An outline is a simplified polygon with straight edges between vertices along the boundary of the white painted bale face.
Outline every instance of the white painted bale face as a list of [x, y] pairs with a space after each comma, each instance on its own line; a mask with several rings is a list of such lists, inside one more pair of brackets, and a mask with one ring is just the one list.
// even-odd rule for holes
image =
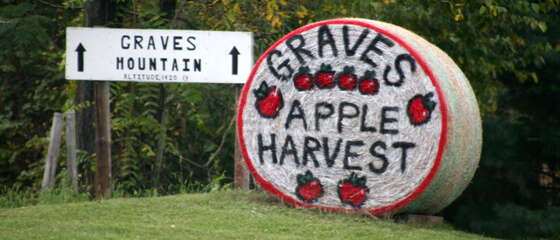
[[425, 190], [432, 180], [438, 168], [444, 149], [447, 116], [439, 85], [425, 61], [405, 41], [367, 21], [354, 19], [338, 19], [312, 24], [292, 32], [273, 45], [257, 62], [243, 92], [240, 105], [238, 127], [243, 153], [249, 168], [259, 183], [267, 190], [283, 200], [296, 205], [342, 211], [367, 211], [377, 214], [396, 211], [410, 202]]

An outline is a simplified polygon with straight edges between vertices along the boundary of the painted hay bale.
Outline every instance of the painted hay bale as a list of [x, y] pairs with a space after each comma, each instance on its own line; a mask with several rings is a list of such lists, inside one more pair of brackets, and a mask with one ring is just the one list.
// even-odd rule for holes
[[402, 28], [382, 22], [360, 19], [335, 19], [310, 24], [289, 33], [269, 48], [257, 61], [243, 90], [238, 111], [238, 131], [241, 148], [249, 170], [263, 188], [283, 201], [298, 206], [317, 208], [333, 211], [356, 212], [366, 211], [376, 215], [388, 215], [401, 212], [431, 214], [439, 211], [459, 196], [471, 179], [478, 164], [481, 148], [481, 125], [477, 102], [467, 79], [455, 63], [444, 52], [415, 34]]

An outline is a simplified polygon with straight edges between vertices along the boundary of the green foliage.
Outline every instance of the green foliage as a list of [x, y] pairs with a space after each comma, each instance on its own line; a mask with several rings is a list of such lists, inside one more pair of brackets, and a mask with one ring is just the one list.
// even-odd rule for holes
[[[456, 225], [469, 230], [489, 234], [493, 236], [507, 238], [529, 237], [540, 238], [560, 238], [559, 216], [560, 200], [560, 135], [560, 74], [557, 70], [560, 65], [560, 52], [554, 51], [543, 55], [545, 65], [529, 65], [521, 70], [536, 72], [539, 82], [525, 82], [521, 84], [508, 79], [514, 78], [513, 74], [504, 74], [498, 77], [503, 84], [498, 96], [498, 103], [500, 107], [493, 116], [485, 116], [483, 124], [484, 133], [483, 140], [483, 150], [480, 165], [471, 184], [460, 199], [445, 211], [455, 221]], [[528, 45], [532, 41], [543, 41], [543, 39], [560, 39], [560, 34], [556, 30], [544, 33], [532, 35], [525, 32]], [[560, 16], [557, 10], [542, 17], [550, 28], [560, 27]]]
[[[32, 15], [27, 13], [32, 12], [35, 5], [27, 2], [24, 2], [16, 5], [7, 5], [0, 10], [0, 14], [4, 23], [0, 25], [0, 34], [3, 40], [0, 44], [1, 49], [12, 49], [22, 55], [26, 54], [28, 49], [36, 47], [43, 49], [47, 48], [52, 39], [47, 33], [47, 29], [50, 22], [48, 17], [40, 15]], [[8, 41], [9, 38], [12, 41]]]
[[456, 220], [455, 225], [478, 233], [482, 233], [496, 237], [511, 239], [524, 238], [537, 238], [556, 239], [560, 236], [559, 232], [560, 226], [560, 208], [556, 207], [551, 207], [545, 210], [534, 210], [515, 204], [509, 203], [502, 205], [496, 205], [493, 207], [468, 205], [462, 208], [459, 213], [460, 218]]
[[[472, 231], [502, 238], [509, 238], [522, 236], [542, 238], [560, 238], [560, 227], [557, 216], [560, 199], [558, 192], [560, 180], [558, 172], [560, 160], [556, 151], [548, 151], [548, 147], [560, 144], [558, 137], [551, 142], [547, 135], [556, 135], [560, 133], [560, 125], [547, 123], [543, 132], [535, 132], [533, 124], [544, 124], [530, 121], [514, 122], [507, 122], [504, 118], [486, 117], [484, 121], [484, 143], [480, 166], [476, 173], [472, 183], [466, 190], [461, 197], [448, 208], [443, 211], [445, 216], [459, 227]], [[523, 221], [523, 225], [518, 224]]]
[[[528, 34], [538, 34], [546, 31], [546, 23], [538, 18], [544, 14], [549, 5], [556, 6], [559, 1], [544, 1], [540, 3], [501, 1], [446, 1], [447, 8], [439, 8], [435, 1], [422, 1], [406, 6], [416, 10], [404, 12], [405, 8], [387, 10], [396, 12], [393, 22], [406, 28], [412, 29], [442, 49], [450, 55], [470, 79], [479, 100], [482, 113], [493, 112], [498, 108], [496, 100], [500, 85], [497, 81], [499, 76], [507, 73], [515, 76], [510, 79], [522, 82], [529, 80], [537, 82], [536, 73], [523, 68], [529, 65], [541, 66], [544, 62], [543, 53], [552, 50], [547, 42], [527, 42]], [[449, 21], [438, 21], [434, 16], [443, 17]], [[537, 6], [536, 11], [528, 5]], [[531, 32], [522, 32], [530, 27]], [[404, 20], [396, 16], [405, 16]]]
[[64, 92], [65, 86], [64, 74], [58, 67], [57, 63], [61, 62], [64, 51], [62, 46], [64, 37], [59, 31], [66, 22], [76, 12], [67, 10], [49, 8], [35, 1], [0, 1], [0, 63], [0, 140], [0, 187], [16, 185], [21, 186], [29, 186], [39, 181], [43, 170], [41, 162], [47, 141], [46, 137], [54, 111], [58, 110], [67, 97]]
[[[198, 84], [180, 85], [170, 84], [165, 90], [167, 94], [165, 108], [168, 112], [169, 124], [162, 126], [155, 116], [159, 107], [158, 103], [153, 100], [159, 97], [155, 94], [160, 91], [156, 84], [114, 83], [112, 89], [113, 101], [115, 107], [112, 112], [113, 154], [113, 161], [116, 171], [114, 175], [117, 182], [126, 186], [127, 191], [131, 192], [158, 187], [163, 194], [177, 193], [173, 185], [183, 184], [188, 180], [187, 185], [199, 181], [211, 183], [215, 177], [229, 175], [219, 180], [231, 181], [233, 165], [233, 138], [227, 138], [223, 148], [220, 152], [216, 153], [217, 148], [221, 145], [222, 135], [229, 133], [233, 137], [233, 129], [227, 127], [235, 114], [234, 109], [236, 87], [216, 85], [204, 85]], [[157, 143], [164, 140], [164, 160], [161, 169], [162, 177], [154, 182], [152, 178], [155, 170]], [[190, 174], [188, 179], [176, 173], [183, 170]], [[209, 162], [212, 157], [213, 161]]]

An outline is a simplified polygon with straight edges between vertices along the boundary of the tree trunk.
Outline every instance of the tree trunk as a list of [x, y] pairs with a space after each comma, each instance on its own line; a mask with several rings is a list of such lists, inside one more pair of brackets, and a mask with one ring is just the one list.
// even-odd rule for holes
[[[90, 155], [99, 149], [93, 143], [99, 143], [96, 140], [96, 132], [93, 126], [96, 114], [93, 107], [84, 108], [77, 112], [76, 116], [76, 120], [77, 149], [84, 150]], [[105, 26], [115, 18], [115, 6], [114, 1], [106, 0], [86, 0], [84, 4], [84, 27]], [[108, 190], [99, 188], [105, 188], [108, 182], [109, 190], [111, 181], [110, 178], [110, 147], [109, 149], [109, 163], [105, 162], [97, 162], [97, 171], [99, 171], [100, 164], [106, 171], [108, 166], [109, 173], [104, 172], [102, 173], [96, 172], [95, 186], [94, 189], [96, 196], [102, 195], [107, 197]], [[96, 101], [95, 90], [95, 83], [91, 81], [80, 81], [78, 85], [76, 100], [77, 105], [88, 101], [92, 103]], [[109, 179], [101, 180], [97, 179], [100, 175], [105, 177], [109, 176]], [[108, 89], [108, 87], [102, 87], [102, 89]], [[103, 139], [102, 142], [107, 141], [107, 139]], [[108, 140], [110, 145], [110, 135]], [[97, 125], [98, 128], [104, 127]]]
[[158, 3], [158, 7], [160, 8], [160, 12], [165, 13], [164, 19], [165, 18], [169, 20], [173, 19], [175, 12], [177, 0], [159, 0]]
[[[163, 163], [165, 145], [166, 131], [166, 126], [168, 123], [167, 117], [168, 118], [165, 108], [166, 108], [165, 98], [166, 94], [165, 84], [161, 83], [157, 85], [159, 90], [157, 100], [158, 105], [156, 110], [155, 119], [157, 119], [161, 126], [163, 131], [161, 139], [154, 138], [157, 145], [156, 163], [153, 169], [153, 182], [154, 186], [159, 183], [160, 174]], [[164, 18], [170, 20], [173, 18], [175, 11], [176, 4], [176, 0], [158, 0], [158, 7], [160, 8], [160, 12], [165, 14]]]
[[[76, 109], [76, 130], [76, 149], [86, 152], [88, 156], [92, 156], [95, 152], [95, 146], [93, 143], [95, 142], [94, 125], [94, 108], [92, 104], [88, 107]], [[87, 102], [94, 104], [94, 81], [78, 81], [78, 86], [75, 101], [78, 104], [83, 104]], [[80, 171], [86, 169], [90, 169], [92, 164], [88, 162], [79, 163], [81, 166], [77, 168], [81, 175], [79, 182], [89, 184], [93, 182], [93, 176], [87, 172]]]
[[167, 128], [166, 126], [168, 123], [168, 111], [164, 111], [162, 115], [161, 128], [163, 132], [162, 133], [160, 139], [155, 138], [157, 142], [156, 155], [156, 163], [154, 169], [154, 175], [153, 182], [154, 186], [158, 186], [156, 185], [159, 184], [159, 180], [161, 171], [161, 168], [163, 164], [163, 157], [165, 148], [165, 144], [167, 135], [166, 132]]
[[84, 4], [84, 26], [87, 27], [101, 26], [105, 26], [111, 21], [115, 18], [115, 13], [116, 7], [114, 1], [106, 0], [86, 0]]

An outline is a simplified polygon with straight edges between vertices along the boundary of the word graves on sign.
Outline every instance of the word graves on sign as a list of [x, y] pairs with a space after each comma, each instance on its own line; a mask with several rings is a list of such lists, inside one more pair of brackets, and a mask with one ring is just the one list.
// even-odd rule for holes
[[307, 25], [287, 35], [270, 47], [256, 63], [241, 96], [238, 114], [238, 130], [242, 151], [251, 172], [262, 187], [284, 201], [298, 206], [313, 207], [337, 211], [366, 211], [377, 215], [392, 214], [397, 212], [434, 213], [446, 206], [460, 194], [473, 175], [479, 159], [481, 144], [481, 129], [477, 103], [467, 80], [452, 60], [439, 49], [407, 30], [385, 23], [359, 19], [336, 19]]
[[66, 79], [85, 80], [128, 81], [143, 82], [174, 82], [223, 83], [245, 83], [253, 64], [252, 57], [253, 41], [251, 32], [188, 31], [180, 30], [149, 30], [127, 29], [91, 28], [67, 28], [66, 65]]

